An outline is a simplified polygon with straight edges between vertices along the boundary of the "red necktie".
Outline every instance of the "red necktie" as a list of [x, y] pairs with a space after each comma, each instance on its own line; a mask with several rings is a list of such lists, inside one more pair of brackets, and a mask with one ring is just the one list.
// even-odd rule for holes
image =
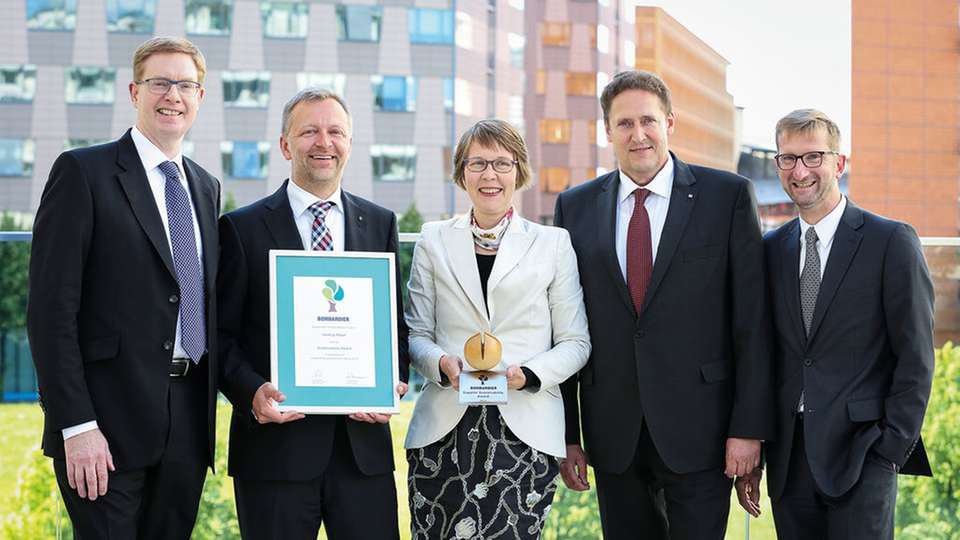
[[641, 312], [647, 287], [652, 273], [652, 245], [649, 215], [644, 205], [644, 201], [651, 192], [647, 189], [639, 188], [634, 191], [635, 205], [633, 213], [628, 226], [626, 255], [626, 265], [627, 283], [637, 314]]

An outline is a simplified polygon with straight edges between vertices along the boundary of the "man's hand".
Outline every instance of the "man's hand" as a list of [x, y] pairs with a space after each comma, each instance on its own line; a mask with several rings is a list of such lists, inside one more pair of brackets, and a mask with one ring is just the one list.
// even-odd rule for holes
[[[377, 413], [353, 413], [348, 416], [352, 420], [361, 422], [387, 424], [393, 414]], [[409, 387], [408, 387], [407, 383], [399, 382], [396, 388], [397, 394], [402, 398], [407, 392]]]
[[114, 465], [107, 441], [99, 429], [92, 429], [64, 440], [67, 479], [70, 487], [76, 490], [81, 498], [86, 498], [93, 501], [107, 493], [108, 485], [108, 471], [115, 471]]
[[590, 487], [587, 477], [587, 462], [586, 455], [581, 447], [576, 444], [568, 444], [566, 447], [567, 456], [560, 463], [560, 472], [566, 487], [574, 491], [587, 491]]
[[294, 411], [281, 412], [276, 409], [276, 404], [285, 401], [285, 396], [274, 386], [268, 382], [260, 386], [253, 396], [252, 409], [255, 419], [261, 424], [272, 423], [276, 423], [280, 424], [301, 419], [306, 416], [302, 413]]
[[515, 390], [519, 390], [523, 388], [526, 383], [526, 377], [523, 371], [519, 365], [513, 365], [508, 367], [506, 372], [508, 389]]
[[748, 513], [754, 517], [759, 517], [761, 512], [760, 505], [760, 483], [762, 476], [762, 469], [758, 467], [746, 475], [738, 477], [735, 481], [735, 487], [739, 503]]
[[459, 390], [459, 378], [462, 368], [463, 362], [459, 357], [448, 355], [443, 355], [440, 360], [440, 370], [445, 374], [446, 374], [454, 390]]
[[737, 476], [744, 476], [755, 469], [760, 464], [760, 459], [761, 441], [756, 439], [750, 439], [728, 438], [726, 443], [725, 464], [725, 475], [729, 478], [733, 478]]

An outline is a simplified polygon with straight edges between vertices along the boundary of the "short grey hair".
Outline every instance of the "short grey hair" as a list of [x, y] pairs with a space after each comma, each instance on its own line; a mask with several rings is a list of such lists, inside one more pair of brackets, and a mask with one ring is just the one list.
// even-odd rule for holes
[[344, 99], [336, 93], [324, 88], [316, 86], [311, 86], [303, 89], [298, 92], [285, 104], [282, 114], [282, 135], [287, 135], [292, 112], [297, 105], [304, 102], [308, 102], [323, 101], [328, 99], [332, 99], [339, 103], [347, 115], [350, 129], [352, 133], [352, 117], [349, 109]]

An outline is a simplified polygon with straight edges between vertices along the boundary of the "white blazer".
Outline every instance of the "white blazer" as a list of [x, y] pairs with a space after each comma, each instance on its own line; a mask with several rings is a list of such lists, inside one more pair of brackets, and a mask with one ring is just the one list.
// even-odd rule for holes
[[[482, 330], [492, 333], [502, 342], [502, 369], [514, 364], [526, 366], [541, 379], [539, 392], [508, 390], [508, 404], [498, 406], [505, 423], [519, 439], [533, 448], [553, 456], [565, 457], [564, 414], [559, 384], [578, 371], [587, 361], [591, 348], [576, 259], [567, 230], [536, 224], [515, 214], [503, 237], [488, 281], [487, 316], [475, 254], [469, 215], [445, 221], [425, 224], [415, 248], [408, 286], [410, 297], [405, 314], [410, 331], [409, 345], [412, 364], [428, 380], [414, 410], [404, 447], [420, 448], [435, 442], [454, 429], [467, 408], [459, 403], [458, 391], [440, 384], [439, 360], [445, 353], [463, 358], [463, 344], [472, 335]], [[464, 370], [473, 369], [464, 361]]]

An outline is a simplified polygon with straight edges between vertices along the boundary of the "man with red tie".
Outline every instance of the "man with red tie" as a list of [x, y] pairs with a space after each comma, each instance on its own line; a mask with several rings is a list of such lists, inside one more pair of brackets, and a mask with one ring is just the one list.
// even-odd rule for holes
[[593, 349], [586, 367], [563, 385], [568, 456], [560, 470], [570, 489], [587, 490], [586, 463], [594, 466], [604, 537], [610, 540], [625, 538], [722, 539], [725, 531], [733, 476], [746, 474], [759, 463], [761, 441], [773, 434], [770, 334], [767, 322], [761, 233], [751, 182], [735, 174], [685, 163], [667, 149], [676, 124], [669, 89], [658, 76], [641, 70], [618, 73], [602, 92], [601, 102], [608, 141], [612, 144], [619, 169], [558, 195], [554, 223], [569, 230], [578, 259]]

